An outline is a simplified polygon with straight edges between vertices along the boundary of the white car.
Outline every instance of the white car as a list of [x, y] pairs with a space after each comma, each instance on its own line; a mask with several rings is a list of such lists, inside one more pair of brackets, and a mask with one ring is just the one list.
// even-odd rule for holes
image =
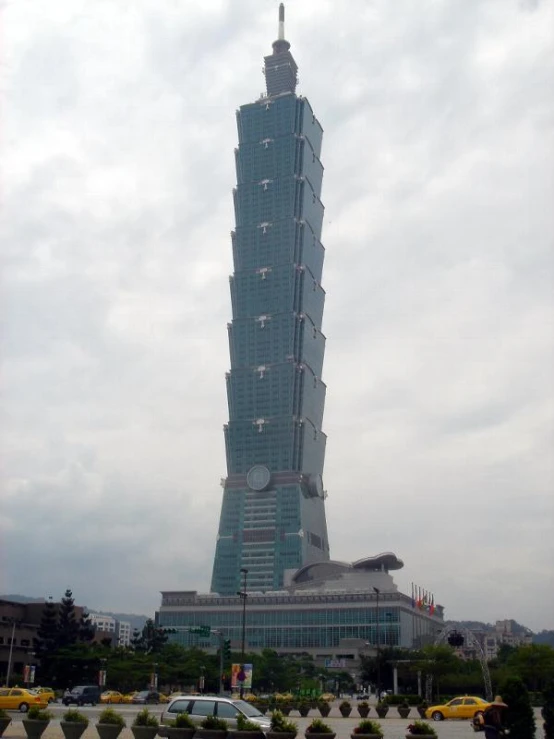
[[198, 725], [208, 716], [215, 716], [226, 721], [230, 729], [236, 729], [237, 717], [240, 713], [250, 721], [259, 725], [262, 731], [269, 731], [271, 719], [263, 714], [256, 708], [244, 700], [235, 700], [226, 697], [202, 695], [181, 695], [173, 697], [169, 704], [165, 707], [161, 715], [158, 733], [161, 736], [167, 736], [166, 729], [179, 713], [187, 712], [194, 723]]

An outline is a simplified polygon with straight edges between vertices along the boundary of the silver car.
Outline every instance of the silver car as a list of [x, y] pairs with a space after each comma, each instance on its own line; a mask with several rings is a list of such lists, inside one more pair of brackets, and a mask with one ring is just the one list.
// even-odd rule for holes
[[163, 711], [160, 720], [160, 725], [158, 733], [161, 736], [167, 736], [165, 730], [176, 717], [178, 713], [187, 712], [194, 723], [198, 725], [208, 716], [215, 716], [226, 721], [230, 729], [236, 729], [237, 717], [240, 713], [247, 719], [259, 725], [261, 730], [265, 732], [270, 729], [270, 718], [265, 716], [256, 708], [244, 700], [234, 700], [229, 697], [201, 695], [181, 695], [173, 698]]

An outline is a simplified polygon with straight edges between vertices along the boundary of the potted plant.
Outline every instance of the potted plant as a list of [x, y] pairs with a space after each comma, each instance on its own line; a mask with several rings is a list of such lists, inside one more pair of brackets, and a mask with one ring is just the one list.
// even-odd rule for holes
[[410, 712], [410, 708], [409, 704], [405, 701], [403, 701], [403, 702], [397, 705], [397, 710], [401, 718], [406, 719], [408, 716]]
[[96, 726], [97, 731], [101, 739], [116, 739], [126, 725], [126, 723], [122, 715], [114, 710], [113, 708], [107, 708], [100, 712]]
[[237, 723], [236, 730], [229, 731], [229, 738], [231, 739], [231, 735], [235, 739], [265, 739], [265, 736], [259, 724], [249, 720], [244, 715], [239, 713], [237, 716]]
[[4, 732], [11, 722], [11, 718], [7, 712], [3, 709], [0, 709], [0, 738]]
[[430, 705], [424, 700], [417, 705], [417, 710], [421, 718], [424, 719], [426, 714], [426, 711]]
[[157, 717], [153, 714], [146, 707], [138, 712], [131, 726], [131, 730], [135, 739], [154, 739], [158, 731], [159, 723]]
[[370, 706], [368, 702], [369, 701], [362, 701], [357, 704], [357, 710], [361, 718], [367, 718], [370, 712]]
[[421, 737], [425, 739], [435, 739], [437, 735], [436, 731], [432, 728], [430, 724], [424, 721], [415, 721], [414, 723], [409, 725], [407, 729], [406, 739], [409, 739], [413, 736], [417, 736]]
[[298, 728], [296, 723], [285, 718], [282, 712], [278, 710], [272, 712], [270, 729], [266, 733], [266, 739], [295, 739], [297, 734]]
[[339, 705], [339, 712], [340, 710], [342, 717], [346, 717], [350, 716], [352, 710], [352, 706], [350, 702], [346, 700], [343, 700]]
[[89, 719], [81, 712], [75, 709], [68, 709], [63, 715], [60, 724], [65, 739], [80, 739], [89, 724]]
[[26, 718], [22, 720], [28, 739], [40, 739], [40, 738], [48, 725], [53, 714], [49, 711], [41, 708], [38, 706], [33, 706], [28, 710]]
[[305, 736], [309, 739], [312, 735], [316, 735], [321, 738], [321, 737], [325, 737], [328, 739], [335, 739], [336, 734], [329, 725], [324, 722], [319, 718], [314, 718], [310, 724], [306, 728], [305, 732]]
[[223, 739], [227, 736], [228, 728], [227, 721], [213, 716], [207, 716], [202, 721], [196, 732], [196, 738], [209, 739]]
[[305, 700], [301, 700], [298, 704], [298, 710], [300, 714], [300, 716], [304, 717], [308, 716], [311, 707], [311, 703], [309, 701]]
[[321, 699], [318, 702], [318, 709], [322, 717], [326, 717], [329, 715], [331, 708], [330, 703], [325, 700]]
[[187, 712], [181, 712], [183, 713], [178, 713], [176, 717], [166, 729], [166, 736], [170, 739], [191, 739], [195, 731], [196, 727], [192, 720]]
[[381, 719], [385, 718], [389, 710], [389, 706], [387, 702], [383, 701], [379, 701], [376, 706], [376, 711], [378, 715]]
[[353, 729], [353, 733], [351, 735], [351, 739], [383, 739], [383, 732], [380, 724], [373, 720], [369, 719], [362, 719], [357, 726]]

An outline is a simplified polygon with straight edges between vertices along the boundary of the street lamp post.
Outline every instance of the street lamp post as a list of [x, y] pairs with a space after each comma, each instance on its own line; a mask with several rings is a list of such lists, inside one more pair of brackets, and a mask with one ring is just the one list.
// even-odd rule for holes
[[244, 693], [244, 670], [245, 652], [246, 630], [246, 611], [247, 589], [247, 579], [248, 569], [242, 567], [240, 571], [243, 576], [242, 590], [237, 592], [237, 594], [242, 600], [242, 626], [241, 649], [241, 665], [240, 669], [243, 680], [240, 681], [240, 697], [242, 700]]
[[380, 660], [380, 628], [379, 607], [379, 603], [380, 589], [374, 586], [373, 589], [376, 594], [376, 620], [377, 642], [377, 701], [380, 702], [381, 688], [381, 677], [380, 673], [381, 669]]
[[12, 619], [12, 626], [10, 644], [8, 660], [6, 678], [6, 687], [9, 687], [9, 682], [11, 670], [13, 650], [14, 639], [15, 637], [16, 619]]

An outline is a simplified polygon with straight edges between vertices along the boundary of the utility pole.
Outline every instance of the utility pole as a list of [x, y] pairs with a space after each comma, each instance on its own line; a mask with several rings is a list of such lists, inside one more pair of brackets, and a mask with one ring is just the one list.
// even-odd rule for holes
[[240, 682], [240, 697], [242, 700], [244, 693], [244, 679], [245, 675], [244, 670], [245, 652], [246, 630], [246, 612], [247, 590], [247, 579], [248, 569], [242, 567], [240, 571], [243, 576], [242, 590], [237, 592], [237, 594], [242, 600], [242, 627], [241, 650], [241, 666], [239, 675], [243, 678]]
[[381, 680], [380, 649], [380, 627], [379, 604], [380, 589], [374, 586], [373, 589], [376, 594], [376, 620], [377, 642], [377, 701], [380, 702], [381, 690]]

